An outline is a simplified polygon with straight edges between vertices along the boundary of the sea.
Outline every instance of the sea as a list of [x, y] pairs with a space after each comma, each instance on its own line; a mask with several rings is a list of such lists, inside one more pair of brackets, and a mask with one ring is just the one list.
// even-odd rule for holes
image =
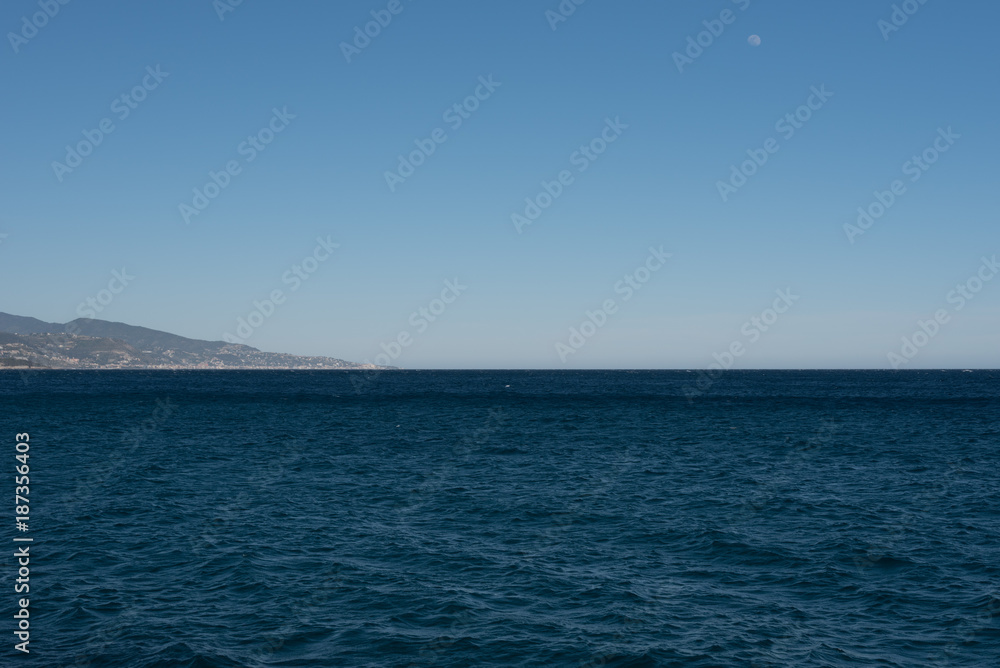
[[[1000, 666], [1000, 372], [994, 371], [599, 371], [392, 371], [0, 371], [4, 511], [0, 666], [162, 666], [166, 667], [419, 666], [715, 667], [720, 666]], [[16, 434], [29, 434], [29, 515], [15, 511]], [[23, 547], [30, 551], [29, 593], [15, 593]], [[15, 647], [28, 620], [28, 655]], [[15, 619], [22, 597], [29, 599], [29, 619]]]

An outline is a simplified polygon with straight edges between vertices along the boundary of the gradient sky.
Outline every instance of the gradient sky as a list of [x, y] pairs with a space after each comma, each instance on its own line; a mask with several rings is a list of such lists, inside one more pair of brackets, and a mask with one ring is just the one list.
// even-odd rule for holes
[[[879, 20], [891, 21], [893, 2], [865, 0], [820, 3], [791, 0], [585, 2], [553, 30], [546, 11], [558, 11], [559, 1], [401, 0], [402, 11], [348, 63], [341, 46], [390, 1], [347, 2], [247, 0], [219, 16], [223, 0], [185, 0], [157, 3], [71, 1], [22, 41], [23, 20], [40, 11], [38, 0], [8, 0], [0, 9], [0, 71], [5, 91], [0, 169], [0, 311], [62, 322], [78, 317], [78, 305], [98, 296], [122, 267], [135, 278], [97, 317], [218, 341], [275, 289], [287, 298], [245, 342], [263, 350], [370, 360], [403, 331], [414, 341], [391, 363], [407, 368], [704, 368], [736, 341], [745, 345], [733, 368], [888, 368], [888, 356], [941, 308], [949, 318], [902, 368], [1000, 367], [1000, 280], [989, 282], [959, 312], [948, 294], [1000, 250], [997, 220], [998, 2], [928, 0], [885, 40]], [[575, 179], [543, 214], [519, 234], [510, 218], [564, 169]], [[781, 148], [725, 203], [716, 184], [772, 136]], [[392, 193], [384, 174], [439, 127], [448, 139]], [[232, 159], [242, 170], [200, 214], [185, 222], [178, 208]], [[555, 347], [610, 297], [618, 310], [563, 363]], [[898, 178], [907, 189], [878, 221], [850, 243], [845, 228]], [[107, 117], [116, 126], [72, 172], [56, 175], [53, 165]], [[673, 255], [628, 302], [614, 285], [646, 262], [650, 245]], [[727, 8], [735, 18], [681, 73], [673, 57]], [[629, 126], [583, 173], [572, 162], [574, 152], [600, 135], [609, 117]], [[237, 147], [268, 124], [276, 107], [296, 116], [251, 163]], [[455, 130], [442, 115], [490, 76], [501, 85]], [[743, 327], [789, 287], [799, 300], [754, 342]], [[946, 129], [961, 136], [915, 183], [902, 170]], [[806, 102], [814, 85], [834, 93], [789, 139], [774, 124]], [[284, 274], [312, 254], [320, 236], [341, 246], [295, 291]], [[455, 278], [468, 288], [425, 330], [410, 320]], [[114, 103], [157, 67], [169, 75], [122, 119]]]

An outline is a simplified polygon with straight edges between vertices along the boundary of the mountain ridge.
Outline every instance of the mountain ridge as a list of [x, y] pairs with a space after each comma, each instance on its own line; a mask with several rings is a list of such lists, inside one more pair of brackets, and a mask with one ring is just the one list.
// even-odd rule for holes
[[199, 340], [145, 327], [98, 319], [80, 318], [64, 324], [47, 322], [31, 317], [0, 313], [0, 367], [30, 366], [44, 368], [156, 368], [179, 369], [189, 368], [362, 369], [386, 368], [370, 364], [351, 363], [338, 358], [301, 356], [266, 352], [244, 344]]

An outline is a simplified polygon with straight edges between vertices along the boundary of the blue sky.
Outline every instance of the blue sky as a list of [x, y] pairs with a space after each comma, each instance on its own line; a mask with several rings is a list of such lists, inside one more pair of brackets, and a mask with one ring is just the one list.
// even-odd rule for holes
[[[42, 10], [38, 0], [10, 0], [0, 10], [2, 75], [6, 94], [0, 175], [0, 310], [64, 323], [123, 270], [134, 277], [97, 316], [218, 341], [278, 289], [284, 300], [244, 340], [264, 350], [373, 360], [403, 334], [410, 342], [390, 363], [407, 368], [705, 368], [737, 342], [744, 346], [732, 368], [886, 368], [917, 331], [935, 330], [898, 368], [999, 367], [1000, 281], [985, 281], [960, 310], [955, 295], [1000, 248], [996, 227], [997, 89], [993, 75], [1000, 51], [993, 33], [1000, 7], [989, 1], [912, 0], [889, 33], [893, 2], [804, 3], [791, 1], [633, 2], [586, 1], [558, 23], [559, 0], [533, 2], [401, 1], [345, 2], [247, 0], [225, 12], [210, 0], [52, 4], [36, 31], [23, 25]], [[724, 202], [718, 184], [771, 138], [777, 150]], [[445, 139], [402, 183], [387, 186], [386, 173], [440, 129]], [[565, 169], [572, 180], [530, 226], [511, 221]], [[905, 190], [862, 235], [844, 230], [898, 179]], [[238, 171], [197, 216], [179, 210], [231, 162]], [[628, 299], [619, 282], [646, 265], [652, 246], [671, 255]], [[914, 181], [903, 165], [950, 131], [947, 150]], [[339, 245], [299, 284], [290, 276], [317, 247], [317, 237]], [[69, 172], [66, 149], [89, 141], [106, 118], [115, 127]], [[799, 298], [754, 338], [752, 317], [770, 319], [777, 290], [789, 290]], [[392, 19], [348, 58], [343, 48], [373, 19]], [[602, 154], [581, 158], [580, 148], [600, 138], [609, 121], [618, 129]], [[675, 56], [700, 35], [704, 48], [679, 71]], [[775, 123], [796, 111], [807, 118], [789, 137]], [[463, 288], [449, 304], [434, 302], [455, 278]], [[445, 111], [468, 103], [460, 128]], [[920, 328], [944, 308], [947, 322]], [[432, 322], [418, 314], [421, 308], [439, 311]], [[821, 104], [812, 87], [832, 93]], [[614, 313], [596, 314], [610, 298]]]

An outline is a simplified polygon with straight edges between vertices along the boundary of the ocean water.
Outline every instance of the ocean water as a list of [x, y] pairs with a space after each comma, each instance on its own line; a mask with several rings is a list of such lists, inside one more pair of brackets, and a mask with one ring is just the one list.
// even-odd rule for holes
[[[9, 461], [18, 431], [31, 434], [31, 656], [13, 651], [15, 559], [4, 550], [4, 666], [999, 666], [1000, 657], [1000, 371], [727, 372], [688, 399], [698, 375], [684, 372], [216, 372], [0, 372], [0, 405]], [[6, 541], [18, 535], [10, 507]], [[4, 496], [13, 506], [13, 480], [6, 478]]]

